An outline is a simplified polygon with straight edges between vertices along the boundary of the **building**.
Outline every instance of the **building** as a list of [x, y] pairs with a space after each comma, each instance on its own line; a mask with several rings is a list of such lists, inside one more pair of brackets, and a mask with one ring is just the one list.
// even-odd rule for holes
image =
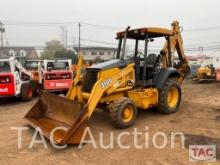
[[211, 65], [211, 64], [215, 67], [220, 67], [220, 56], [214, 55], [207, 56], [205, 55], [199, 55], [197, 56], [187, 56], [187, 58], [189, 62], [190, 65], [194, 64], [198, 65], [197, 64], [202, 66]]
[[10, 56], [21, 57], [25, 57], [27, 59], [36, 59], [40, 58], [38, 56], [38, 54], [35, 48], [33, 47], [5, 47], [1, 49], [0, 50], [0, 56]]
[[[104, 60], [109, 60], [113, 59], [116, 55], [117, 51], [117, 48], [107, 47], [81, 47], [80, 50], [83, 55], [85, 60], [93, 60], [98, 57], [99, 57]], [[78, 52], [78, 47], [74, 47], [75, 51]]]

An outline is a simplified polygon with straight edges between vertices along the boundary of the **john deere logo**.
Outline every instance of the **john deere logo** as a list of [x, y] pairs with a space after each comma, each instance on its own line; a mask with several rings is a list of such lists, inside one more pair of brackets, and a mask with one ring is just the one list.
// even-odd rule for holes
[[112, 81], [112, 79], [109, 79], [105, 80], [105, 81], [101, 83], [101, 87], [104, 88], [108, 86]]

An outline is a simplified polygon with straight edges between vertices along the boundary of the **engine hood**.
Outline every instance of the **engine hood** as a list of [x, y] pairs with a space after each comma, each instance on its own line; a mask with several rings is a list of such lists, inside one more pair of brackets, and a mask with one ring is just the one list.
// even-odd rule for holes
[[105, 70], [113, 68], [117, 67], [115, 68], [121, 68], [125, 67], [129, 64], [135, 62], [131, 59], [122, 60], [118, 59], [114, 59], [114, 60], [107, 61], [102, 63], [93, 65], [88, 68], [90, 69]]

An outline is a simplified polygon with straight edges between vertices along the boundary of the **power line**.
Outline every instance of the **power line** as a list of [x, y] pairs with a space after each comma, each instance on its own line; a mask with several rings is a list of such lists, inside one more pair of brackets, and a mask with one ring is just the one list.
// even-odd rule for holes
[[[8, 26], [59, 26], [63, 25], [68, 26], [76, 25], [77, 26], [79, 22], [48, 22], [36, 22], [18, 21], [4, 21], [6, 22], [5, 25]], [[100, 28], [107, 29], [114, 29], [114, 30], [118, 29], [122, 29], [125, 27], [118, 26], [104, 25], [92, 23], [84, 22], [80, 22], [83, 25], [87, 26]], [[184, 32], [188, 32], [203, 31], [213, 29], [220, 29], [220, 25], [216, 25], [218, 26], [201, 27], [195, 28], [190, 28], [184, 29], [183, 33]]]
[[190, 32], [203, 31], [209, 30], [213, 29], [211, 30], [216, 29], [220, 29], [220, 26], [212, 26], [210, 27], [196, 28], [194, 28], [183, 30], [183, 32]]
[[63, 26], [61, 25], [66, 26], [78, 25], [76, 24], [79, 22], [24, 22], [20, 21], [8, 22], [6, 21], [5, 25], [10, 26]]
[[100, 28], [109, 29], [116, 29], [114, 30], [119, 29], [123, 28], [124, 27], [120, 27], [105, 25], [95, 24], [83, 22], [80, 22], [84, 25], [86, 25]]

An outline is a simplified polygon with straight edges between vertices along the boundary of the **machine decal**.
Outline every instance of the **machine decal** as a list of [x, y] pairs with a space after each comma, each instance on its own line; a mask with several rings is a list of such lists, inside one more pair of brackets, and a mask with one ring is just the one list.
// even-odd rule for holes
[[101, 83], [101, 87], [104, 88], [108, 86], [112, 81], [112, 79], [109, 79], [105, 80], [105, 81]]
[[0, 88], [0, 93], [3, 93], [8, 92], [8, 88], [7, 87], [5, 88]]

